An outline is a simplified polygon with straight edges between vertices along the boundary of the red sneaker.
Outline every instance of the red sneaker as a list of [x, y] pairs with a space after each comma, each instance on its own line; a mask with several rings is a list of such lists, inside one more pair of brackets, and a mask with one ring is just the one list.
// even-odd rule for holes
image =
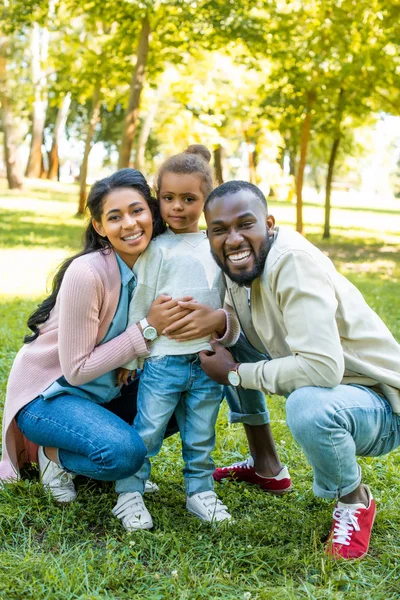
[[274, 477], [264, 477], [257, 474], [254, 468], [253, 458], [250, 457], [244, 461], [237, 463], [227, 467], [217, 468], [213, 475], [215, 481], [221, 482], [224, 479], [239, 481], [243, 481], [249, 483], [257, 485], [267, 492], [280, 495], [289, 492], [292, 487], [290, 476], [287, 467], [283, 467], [279, 474]]
[[326, 547], [326, 554], [334, 559], [361, 559], [367, 554], [369, 545], [372, 528], [374, 522], [376, 511], [376, 506], [368, 486], [365, 486], [369, 500], [369, 504], [366, 508], [362, 503], [354, 504], [344, 504], [339, 501], [336, 505], [333, 514], [334, 519], [331, 531]]

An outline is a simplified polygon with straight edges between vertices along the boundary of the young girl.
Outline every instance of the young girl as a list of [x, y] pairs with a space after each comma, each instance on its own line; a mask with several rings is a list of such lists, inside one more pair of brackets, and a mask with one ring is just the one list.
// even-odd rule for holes
[[[215, 424], [224, 388], [210, 379], [201, 368], [198, 353], [202, 350], [210, 349], [210, 334], [213, 330], [225, 346], [235, 342], [239, 333], [239, 325], [236, 318], [222, 310], [225, 292], [223, 275], [212, 258], [206, 234], [198, 228], [206, 197], [212, 190], [212, 175], [208, 162], [211, 155], [204, 146], [191, 146], [185, 152], [172, 157], [165, 162], [158, 175], [157, 190], [161, 215], [169, 229], [153, 241], [134, 267], [138, 280], [138, 286], [131, 304], [129, 318], [130, 322], [140, 322], [144, 337], [149, 340], [151, 356], [145, 362], [139, 385], [137, 415], [133, 425], [147, 447], [147, 455], [143, 466], [135, 475], [118, 481], [116, 487], [119, 497], [114, 512], [121, 520], [126, 530], [147, 529], [153, 526], [152, 519], [143, 502], [144, 485], [150, 474], [149, 458], [159, 452], [167, 423], [175, 410], [182, 440], [182, 453], [185, 464], [184, 473], [188, 511], [208, 522], [230, 520], [231, 516], [213, 491], [213, 474], [215, 467], [210, 455], [215, 443]], [[179, 340], [164, 335], [149, 316], [148, 310], [154, 298], [163, 293], [176, 297], [191, 295], [195, 302], [182, 305], [203, 312], [204, 325], [194, 340], [191, 316], [182, 319]], [[135, 369], [137, 364], [131, 363], [126, 368]]]
[[[33, 333], [25, 338], [25, 344], [16, 356], [9, 378], [3, 421], [3, 459], [0, 465], [0, 481], [18, 478], [20, 464], [30, 461], [39, 463], [43, 483], [58, 502], [70, 502], [76, 497], [72, 475], [79, 474], [101, 480], [114, 480], [131, 475], [142, 465], [146, 449], [135, 429], [104, 407], [120, 393], [114, 370], [123, 362], [148, 354], [146, 343], [139, 324], [127, 324], [129, 303], [136, 280], [131, 268], [163, 225], [159, 216], [158, 207], [142, 174], [134, 169], [124, 169], [93, 184], [87, 203], [92, 218], [85, 232], [85, 246], [80, 253], [64, 262], [54, 280], [52, 293], [29, 318], [28, 325]], [[163, 297], [153, 302], [148, 317], [157, 328], [165, 327], [175, 320], [177, 304]]]

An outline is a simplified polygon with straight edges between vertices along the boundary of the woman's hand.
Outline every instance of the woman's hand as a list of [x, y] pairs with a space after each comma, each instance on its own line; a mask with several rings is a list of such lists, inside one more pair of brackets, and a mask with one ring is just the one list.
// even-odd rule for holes
[[191, 312], [167, 327], [162, 333], [170, 338], [179, 341], [184, 341], [197, 339], [215, 333], [219, 338], [224, 334], [226, 326], [226, 315], [223, 309], [216, 310], [205, 304], [200, 304], [194, 300], [190, 301], [181, 300], [177, 303], [181, 308]]
[[147, 318], [149, 325], [154, 326], [159, 334], [177, 320], [181, 319], [190, 313], [190, 310], [184, 307], [180, 306], [179, 302], [182, 301], [184, 304], [191, 301], [193, 297], [189, 296], [176, 299], [172, 299], [171, 296], [161, 295], [152, 302]]

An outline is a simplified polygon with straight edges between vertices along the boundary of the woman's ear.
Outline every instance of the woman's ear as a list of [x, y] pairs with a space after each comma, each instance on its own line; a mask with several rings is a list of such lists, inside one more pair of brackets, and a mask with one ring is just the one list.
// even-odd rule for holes
[[101, 223], [98, 222], [94, 219], [92, 219], [92, 225], [95, 230], [100, 236], [105, 237], [106, 237], [104, 229]]

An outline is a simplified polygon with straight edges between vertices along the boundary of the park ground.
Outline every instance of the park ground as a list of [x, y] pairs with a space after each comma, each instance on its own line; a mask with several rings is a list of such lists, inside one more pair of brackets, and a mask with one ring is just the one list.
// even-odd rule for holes
[[[55, 505], [39, 484], [37, 472], [32, 468], [20, 483], [7, 485], [0, 495], [0, 599], [70, 600], [253, 599], [396, 599], [400, 597], [400, 450], [386, 457], [361, 459], [364, 481], [370, 485], [379, 507], [368, 557], [360, 563], [333, 562], [324, 556], [323, 545], [331, 524], [332, 503], [313, 497], [311, 470], [285, 425], [284, 399], [272, 396], [268, 399], [272, 414], [273, 429], [280, 455], [290, 470], [295, 490], [283, 497], [274, 497], [246, 484], [231, 483], [217, 486], [217, 492], [235, 518], [233, 525], [216, 527], [199, 522], [186, 513], [178, 436], [170, 439], [154, 462], [153, 477], [161, 491], [145, 500], [155, 520], [154, 531], [126, 534], [111, 513], [116, 497], [111, 484], [78, 479], [78, 501], [65, 508]], [[9, 192], [0, 181], [0, 405], [3, 406], [8, 372], [26, 331], [25, 320], [43, 296], [48, 276], [61, 261], [79, 247], [84, 222], [75, 217], [77, 188], [37, 181], [21, 192]], [[386, 321], [396, 338], [400, 341], [400, 200], [389, 205], [377, 200], [364, 203], [343, 195], [334, 204], [332, 239], [321, 242], [323, 211], [318, 201], [306, 203], [304, 213], [307, 237], [329, 255], [339, 270], [358, 286], [374, 310]], [[227, 424], [227, 409], [224, 405], [219, 417], [214, 461], [219, 465], [231, 464], [246, 455], [246, 442], [241, 426]], [[280, 225], [293, 227], [295, 212], [294, 205], [272, 201], [270, 209]]]

